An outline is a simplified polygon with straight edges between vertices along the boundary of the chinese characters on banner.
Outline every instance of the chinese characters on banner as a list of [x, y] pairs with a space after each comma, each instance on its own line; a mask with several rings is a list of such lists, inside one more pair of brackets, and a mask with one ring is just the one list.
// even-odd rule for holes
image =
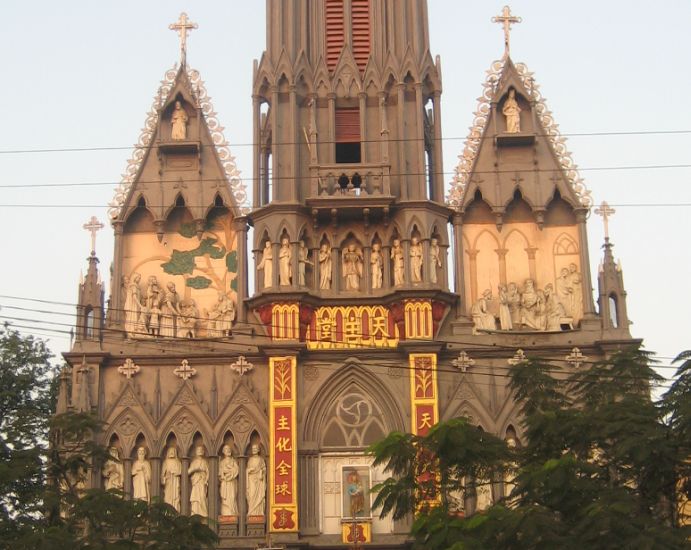
[[296, 357], [271, 357], [270, 362], [270, 414], [271, 438], [270, 471], [270, 529], [275, 532], [295, 532], [298, 528], [297, 505], [297, 482], [296, 469], [297, 459], [296, 434], [296, 384], [295, 379]]

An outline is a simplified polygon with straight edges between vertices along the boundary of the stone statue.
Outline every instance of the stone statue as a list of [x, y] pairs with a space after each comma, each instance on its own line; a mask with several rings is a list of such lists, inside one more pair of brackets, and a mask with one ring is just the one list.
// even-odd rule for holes
[[306, 286], [306, 265], [314, 265], [308, 258], [309, 252], [305, 245], [304, 241], [301, 240], [299, 243], [298, 256], [298, 284], [301, 286]]
[[273, 270], [273, 256], [272, 243], [267, 240], [262, 254], [262, 258], [256, 269], [259, 270], [263, 270], [264, 274], [264, 283], [263, 288], [268, 288], [272, 286]]
[[429, 253], [430, 275], [430, 282], [433, 284], [437, 284], [438, 280], [437, 269], [442, 267], [441, 254], [441, 250], [438, 244], [438, 238], [432, 238], [431, 240]]
[[351, 471], [347, 477], [346, 493], [347, 493], [349, 500], [349, 517], [353, 518], [364, 515], [365, 508], [364, 491], [360, 477], [357, 471]]
[[181, 485], [182, 465], [181, 461], [177, 456], [176, 448], [171, 446], [166, 450], [166, 456], [161, 468], [161, 484], [163, 487], [163, 500], [177, 511], [180, 512], [181, 497], [180, 496]]
[[502, 111], [506, 118], [506, 133], [520, 133], [520, 114], [521, 110], [515, 97], [515, 89], [510, 89], [508, 97], [505, 102]]
[[187, 128], [188, 116], [180, 101], [176, 101], [174, 109], [171, 116], [171, 140], [185, 140], [187, 137]]
[[571, 263], [569, 266], [569, 273], [568, 277], [570, 288], [572, 289], [571, 298], [571, 308], [574, 326], [583, 318], [583, 297], [582, 278], [575, 263]]
[[511, 322], [512, 328], [519, 328], [521, 321], [521, 297], [516, 283], [512, 282], [508, 284], [507, 291], [507, 303], [511, 318]]
[[345, 290], [352, 291], [356, 291], [360, 289], [360, 281], [363, 271], [363, 257], [361, 249], [351, 242], [342, 253], [342, 263], [343, 277], [345, 280]]
[[266, 465], [264, 460], [259, 454], [259, 445], [253, 444], [251, 448], [251, 455], [247, 463], [246, 477], [247, 497], [247, 516], [264, 516], [265, 512], [266, 484]]
[[538, 295], [534, 287], [534, 281], [531, 279], [527, 279], [524, 284], [523, 291], [521, 295], [521, 325], [532, 329], [541, 330], [541, 323], [539, 312], [540, 306], [538, 302]]
[[288, 286], [291, 284], [292, 276], [292, 253], [288, 237], [284, 237], [281, 242], [281, 247], [279, 253], [279, 285], [284, 286]]
[[499, 285], [498, 289], [499, 311], [499, 321], [501, 330], [512, 330], [512, 318], [508, 298], [508, 289], [506, 285]]
[[156, 337], [160, 335], [160, 319], [161, 313], [160, 304], [162, 299], [161, 294], [161, 290], [157, 280], [156, 276], [149, 276], [148, 281], [146, 295], [146, 323], [149, 335]]
[[207, 499], [209, 475], [209, 470], [208, 463], [204, 455], [204, 448], [200, 445], [195, 448], [195, 456], [188, 469], [188, 475], [190, 475], [191, 492], [190, 497], [190, 511], [192, 515], [208, 516], [208, 508]]
[[381, 249], [381, 244], [377, 243], [373, 243], [370, 256], [371, 272], [371, 281], [372, 289], [378, 289], [382, 288], [383, 278], [383, 257]]
[[[508, 499], [515, 486], [514, 479], [516, 474], [517, 464], [514, 462], [510, 462], [509, 465], [510, 467], [505, 471], [504, 476], [503, 485], [504, 493], [504, 497]], [[510, 435], [506, 440], [506, 444], [508, 448], [513, 451], [517, 448], [517, 443], [515, 439]]]
[[132, 277], [127, 288], [127, 293], [124, 306], [125, 310], [125, 330], [130, 338], [143, 337], [144, 328], [142, 320], [142, 312], [144, 308], [141, 299], [141, 291], [139, 285], [142, 276], [136, 272]]
[[134, 500], [143, 500], [147, 502], [151, 502], [151, 467], [146, 457], [146, 451], [144, 447], [137, 448], [137, 459], [133, 462], [131, 471], [132, 479], [132, 495]]
[[496, 330], [496, 321], [494, 316], [489, 310], [489, 303], [492, 299], [492, 294], [490, 289], [486, 289], [478, 300], [471, 306], [471, 316], [473, 320], [475, 330], [481, 329], [484, 330]]
[[550, 331], [561, 331], [561, 320], [566, 314], [563, 306], [560, 302], [555, 292], [552, 283], [546, 285], [544, 290], [545, 304], [545, 316], [546, 320], [545, 325], [545, 330]]
[[423, 261], [422, 246], [417, 237], [412, 237], [409, 253], [411, 269], [411, 280], [413, 284], [422, 283], [422, 273]]
[[404, 285], [405, 281], [404, 266], [404, 252], [399, 239], [394, 239], [391, 251], [391, 258], [393, 261], [394, 285], [396, 287]]
[[181, 301], [180, 312], [180, 316], [178, 320], [178, 337], [183, 338], [196, 338], [196, 333], [199, 317], [199, 311], [193, 298]]
[[572, 317], [573, 313], [572, 308], [573, 302], [572, 298], [573, 290], [571, 286], [571, 280], [570, 273], [568, 268], [562, 268], [559, 276], [556, 280], [556, 289], [557, 295], [566, 312], [567, 316]]
[[232, 455], [232, 448], [228, 445], [224, 445], [222, 449], [222, 458], [219, 463], [219, 472], [220, 492], [221, 506], [220, 515], [225, 516], [238, 516], [237, 499], [237, 488], [239, 469], [237, 461]]
[[218, 299], [212, 310], [209, 314], [209, 328], [208, 332], [210, 337], [225, 337], [231, 335], [232, 325], [236, 315], [235, 306], [232, 300], [222, 290], [218, 294]]
[[485, 510], [492, 505], [492, 495], [491, 484], [488, 480], [478, 479], [475, 484], [476, 500], [475, 511], [477, 512]]
[[175, 337], [176, 333], [176, 321], [180, 313], [179, 307], [180, 303], [180, 297], [176, 290], [174, 282], [168, 282], [166, 286], [167, 289], [164, 296], [161, 306], [160, 336], [165, 337]]
[[119, 459], [119, 453], [117, 448], [113, 446], [109, 447], [109, 454], [112, 458], [105, 461], [102, 472], [102, 475], [104, 479], [104, 486], [105, 490], [117, 490], [122, 491], [124, 487], [124, 468]]
[[331, 248], [327, 243], [323, 243], [320, 248], [318, 258], [320, 266], [320, 283], [319, 288], [323, 290], [331, 289], [332, 270]]

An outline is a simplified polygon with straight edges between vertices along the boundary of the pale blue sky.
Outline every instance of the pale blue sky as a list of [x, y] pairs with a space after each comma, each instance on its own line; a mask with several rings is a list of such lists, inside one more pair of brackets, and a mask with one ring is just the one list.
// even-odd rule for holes
[[[89, 250], [88, 234], [80, 227], [93, 214], [106, 221], [106, 207], [120, 178], [164, 72], [178, 59], [178, 38], [167, 26], [184, 10], [200, 27], [190, 36], [188, 63], [202, 73], [241, 172], [251, 178], [251, 61], [261, 55], [265, 40], [264, 1], [120, 0], [116, 1], [4, 2], [0, 49], [3, 53], [1, 151], [44, 148], [123, 147], [111, 151], [0, 154], [0, 230], [4, 263], [0, 276], [0, 294], [75, 303], [79, 274]], [[529, 65], [564, 134], [691, 130], [691, 79], [688, 38], [691, 4], [688, 0], [571, 2], [524, 0], [511, 3], [512, 11], [524, 20], [513, 29], [512, 59]], [[632, 333], [669, 363], [669, 357], [690, 346], [688, 317], [691, 309], [690, 206], [624, 206], [691, 203], [691, 168], [588, 170], [592, 168], [691, 164], [691, 132], [686, 134], [570, 137], [568, 144], [597, 203], [605, 199], [618, 210], [610, 225], [616, 255], [623, 263]], [[449, 181], [465, 139], [487, 67], [503, 53], [502, 30], [489, 19], [500, 12], [503, 2], [429, 0], [432, 53], [442, 58], [444, 92], [442, 100], [445, 172]], [[7, 308], [13, 306], [73, 313], [73, 308], [0, 298], [0, 318], [22, 317], [33, 321], [16, 321], [38, 334], [68, 327], [35, 322], [70, 323], [72, 318]], [[600, 219], [592, 215], [589, 230], [592, 268], [594, 277], [601, 254], [602, 230]], [[98, 251], [106, 281], [112, 253], [111, 228], [99, 234]], [[7, 185], [89, 183], [104, 185], [11, 188]], [[52, 336], [51, 345], [56, 352], [68, 349], [67, 337]], [[57, 208], [9, 207], [17, 205], [63, 205]]]

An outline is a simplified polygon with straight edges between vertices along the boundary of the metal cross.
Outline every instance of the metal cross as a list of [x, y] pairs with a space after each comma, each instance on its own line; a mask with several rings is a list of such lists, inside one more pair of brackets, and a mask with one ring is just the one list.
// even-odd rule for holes
[[174, 374], [178, 377], [185, 381], [196, 375], [196, 369], [190, 366], [188, 360], [184, 359], [182, 362], [180, 367], [178, 367], [174, 370]]
[[91, 251], [92, 255], [95, 255], [96, 232], [104, 228], [104, 224], [99, 221], [95, 216], [92, 216], [88, 222], [83, 225], [83, 228], [91, 233]]
[[603, 201], [600, 206], [595, 209], [595, 214], [601, 216], [603, 219], [605, 238], [607, 240], [609, 240], [609, 236], [608, 223], [609, 217], [616, 213], [615, 209], [611, 208], [606, 201]]
[[515, 23], [522, 23], [522, 18], [511, 14], [510, 6], [504, 6], [501, 15], [492, 17], [492, 22], [503, 24], [505, 48], [505, 55], [508, 56], [510, 49], [510, 37], [511, 25]]
[[230, 365], [231, 370], [235, 371], [239, 376], [243, 376], [247, 372], [251, 371], [254, 367], [254, 365], [246, 360], [245, 356], [240, 355], [236, 361]]
[[578, 369], [583, 363], [587, 361], [588, 357], [584, 356], [578, 347], [574, 347], [569, 355], [565, 356], [565, 360], [569, 363], [575, 368]]
[[169, 29], [175, 31], [179, 34], [181, 54], [181, 62], [184, 63], [186, 59], [186, 51], [187, 35], [191, 30], [199, 28], [197, 24], [190, 21], [186, 13], [182, 12], [179, 17], [178, 21], [169, 25]]
[[139, 366], [134, 363], [134, 361], [129, 358], [125, 360], [124, 364], [118, 367], [117, 369], [119, 373], [124, 375], [128, 380], [134, 376], [141, 370]]
[[467, 371], [468, 367], [472, 367], [475, 363], [475, 360], [471, 359], [465, 351], [460, 351], [458, 358], [452, 361], [452, 365], [460, 370], [464, 373], [468, 372]]
[[518, 349], [516, 353], [513, 357], [513, 358], [507, 360], [507, 363], [512, 366], [515, 366], [526, 361], [527, 359], [523, 350], [522, 349]]

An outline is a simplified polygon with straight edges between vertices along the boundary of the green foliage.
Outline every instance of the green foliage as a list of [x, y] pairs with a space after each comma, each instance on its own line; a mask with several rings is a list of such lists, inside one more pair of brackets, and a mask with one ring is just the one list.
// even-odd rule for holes
[[233, 273], [237, 273], [238, 267], [237, 251], [233, 250], [227, 254], [226, 259], [226, 265], [229, 272]]
[[173, 250], [169, 261], [161, 264], [161, 268], [167, 273], [173, 275], [179, 275], [192, 274], [195, 267], [195, 258], [201, 256], [208, 255], [213, 259], [222, 259], [226, 253], [225, 247], [216, 245], [217, 239], [208, 237], [204, 239], [200, 242], [199, 246], [194, 249], [186, 251]]
[[198, 289], [203, 289], [207, 288], [211, 285], [212, 281], [206, 277], [200, 276], [189, 278], [185, 281], [187, 287]]
[[230, 288], [236, 292], [238, 292], [238, 278], [236, 277], [230, 281]]
[[196, 227], [194, 223], [182, 223], [179, 230], [179, 234], [186, 238], [192, 238], [196, 236]]

